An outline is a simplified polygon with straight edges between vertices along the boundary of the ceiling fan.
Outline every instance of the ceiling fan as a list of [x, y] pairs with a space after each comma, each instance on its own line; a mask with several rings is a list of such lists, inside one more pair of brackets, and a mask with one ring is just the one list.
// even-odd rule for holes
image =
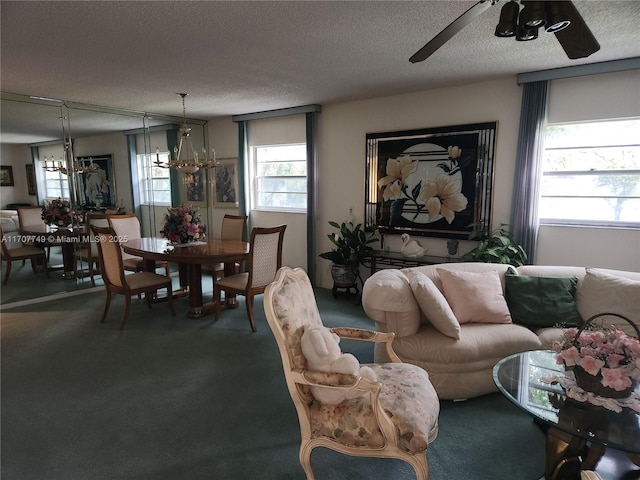
[[[499, 37], [514, 37], [519, 41], [527, 41], [537, 38], [539, 28], [543, 28], [549, 33], [554, 33], [558, 41], [570, 59], [585, 58], [598, 51], [600, 46], [582, 17], [574, 5], [570, 0], [548, 1], [523, 1], [510, 0], [502, 8], [499, 22], [496, 28], [495, 35]], [[411, 63], [417, 63], [425, 60], [455, 35], [492, 6], [497, 4], [499, 0], [480, 0], [456, 19], [413, 55], [409, 59]]]

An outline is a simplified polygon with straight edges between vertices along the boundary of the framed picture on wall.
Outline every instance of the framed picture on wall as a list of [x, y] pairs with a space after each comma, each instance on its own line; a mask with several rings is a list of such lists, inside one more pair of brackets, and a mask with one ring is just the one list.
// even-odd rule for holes
[[238, 207], [237, 191], [238, 187], [238, 177], [237, 173], [238, 167], [238, 158], [224, 158], [219, 160], [220, 164], [214, 169], [215, 181], [215, 188], [214, 205], [217, 207]]
[[32, 164], [25, 164], [26, 171], [26, 175], [28, 194], [31, 195], [37, 195], [37, 185], [36, 181], [34, 165]]
[[[116, 205], [116, 200], [115, 179], [112, 159], [112, 155], [99, 155], [90, 157], [77, 157], [79, 166], [89, 168], [89, 170], [79, 174], [79, 202], [81, 206], [92, 208], [103, 208]], [[90, 169], [92, 164], [94, 169]]]
[[494, 157], [497, 122], [484, 123], [406, 131], [367, 134], [366, 219], [369, 228], [378, 228], [381, 233], [399, 235], [404, 233], [445, 238], [467, 239], [474, 228], [470, 224], [490, 225]]
[[206, 206], [206, 192], [205, 188], [206, 184], [206, 172], [201, 169], [196, 172], [189, 174], [184, 174], [184, 195], [186, 202], [196, 206]]
[[14, 186], [14, 180], [12, 166], [0, 166], [0, 186]]

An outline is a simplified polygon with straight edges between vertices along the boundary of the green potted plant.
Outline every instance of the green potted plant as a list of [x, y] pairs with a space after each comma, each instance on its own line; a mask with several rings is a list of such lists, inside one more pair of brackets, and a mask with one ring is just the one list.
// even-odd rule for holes
[[469, 240], [479, 240], [479, 244], [472, 250], [468, 252], [461, 257], [463, 261], [493, 263], [510, 264], [517, 267], [524, 265], [527, 259], [527, 255], [523, 248], [514, 241], [508, 230], [508, 224], [502, 224], [496, 229], [489, 234], [486, 227], [479, 224], [475, 223], [470, 225], [475, 228], [469, 236]]
[[332, 250], [318, 254], [320, 257], [329, 260], [333, 263], [331, 270], [334, 286], [333, 291], [336, 296], [336, 288], [348, 288], [355, 287], [357, 292], [357, 278], [362, 284], [362, 279], [359, 272], [359, 267], [368, 256], [376, 251], [370, 244], [379, 241], [374, 232], [369, 233], [364, 231], [361, 224], [355, 224], [352, 222], [343, 222], [342, 224], [332, 221], [328, 221], [329, 225], [338, 230], [338, 233], [334, 232], [327, 235], [329, 239], [336, 248]]

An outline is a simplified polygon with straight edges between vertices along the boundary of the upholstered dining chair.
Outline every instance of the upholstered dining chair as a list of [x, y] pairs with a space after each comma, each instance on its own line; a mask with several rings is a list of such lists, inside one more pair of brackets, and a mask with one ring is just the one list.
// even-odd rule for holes
[[283, 239], [286, 225], [266, 228], [258, 227], [253, 228], [250, 237], [250, 250], [248, 262], [248, 271], [221, 278], [214, 282], [215, 319], [218, 320], [221, 307], [221, 291], [225, 291], [225, 295], [232, 294], [246, 296], [246, 309], [252, 331], [256, 331], [253, 312], [254, 295], [262, 294], [268, 284], [272, 282], [278, 269], [282, 266], [282, 251]]
[[122, 330], [126, 324], [131, 302], [131, 296], [145, 293], [145, 298], [150, 309], [152, 294], [161, 289], [167, 289], [167, 299], [171, 312], [175, 316], [172, 291], [172, 280], [170, 276], [161, 275], [151, 272], [142, 271], [124, 275], [122, 252], [116, 232], [110, 227], [98, 227], [92, 224], [91, 231], [96, 237], [96, 243], [98, 247], [102, 276], [105, 287], [105, 302], [100, 322], [105, 322], [109, 309], [112, 293], [125, 295], [125, 307], [121, 319], [119, 328]]
[[[133, 239], [141, 239], [141, 229], [140, 222], [136, 214], [124, 214], [122, 215], [107, 215], [109, 226], [114, 230], [117, 237], [123, 241]], [[126, 271], [138, 272], [144, 270], [144, 260], [140, 257], [122, 251], [123, 266]], [[170, 276], [170, 267], [169, 262], [163, 261], [155, 261], [155, 269], [161, 268], [165, 269], [166, 276]]]
[[[74, 258], [82, 263], [83, 262], [87, 263], [90, 279], [92, 286], [95, 286], [94, 274], [95, 274], [94, 266], [99, 267], [99, 256], [98, 247], [94, 236], [90, 235], [89, 242], [74, 252]], [[91, 225], [105, 228], [110, 226], [106, 215], [94, 212], [88, 212], [86, 219], [86, 224], [89, 233]]]
[[43, 267], [48, 278], [49, 276], [48, 266], [46, 250], [32, 245], [25, 245], [9, 249], [4, 237], [4, 233], [0, 225], [1, 260], [6, 261], [6, 268], [3, 285], [7, 285], [10, 274], [13, 261], [22, 260], [24, 264], [25, 259], [41, 259]]
[[[322, 324], [312, 286], [304, 270], [300, 268], [281, 267], [274, 281], [265, 290], [264, 307], [267, 320], [278, 345], [288, 389], [297, 412], [301, 433], [299, 459], [308, 480], [315, 479], [311, 464], [311, 453], [314, 448], [323, 446], [348, 455], [402, 459], [414, 468], [418, 480], [428, 480], [427, 447], [436, 438], [438, 430], [439, 400], [426, 371], [411, 364], [402, 363], [391, 346], [395, 333], [379, 332], [354, 328], [335, 328], [329, 329], [342, 338], [380, 343], [375, 348], [384, 347], [392, 363], [367, 365], [376, 372], [378, 378], [375, 382], [363, 377], [346, 374], [309, 371], [301, 346], [301, 337], [305, 330]], [[363, 396], [344, 401], [337, 405], [324, 405], [314, 398], [310, 389], [315, 386], [364, 392]]]
[[[246, 235], [247, 221], [248, 217], [244, 216], [225, 214], [223, 218], [220, 238], [223, 240], [238, 240], [245, 241]], [[224, 276], [224, 263], [218, 263], [214, 264], [202, 265], [202, 272], [212, 275], [214, 283], [219, 278]], [[241, 269], [240, 263], [236, 263], [235, 273], [239, 273]]]
[[[42, 206], [27, 206], [17, 208], [19, 228], [21, 231], [25, 226], [44, 225], [44, 221], [42, 218]], [[41, 247], [41, 244], [36, 244], [32, 242], [24, 243], [24, 246], [32, 246]], [[50, 246], [46, 245], [44, 247], [46, 251], [48, 260], [50, 257]]]

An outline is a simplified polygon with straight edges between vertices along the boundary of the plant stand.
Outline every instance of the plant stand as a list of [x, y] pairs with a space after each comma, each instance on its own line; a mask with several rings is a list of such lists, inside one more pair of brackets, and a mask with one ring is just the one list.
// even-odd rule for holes
[[[335, 300], [341, 294], [345, 295], [348, 300], [351, 296], [351, 289], [355, 290], [354, 296], [359, 296], [359, 290], [357, 284], [346, 286], [342, 285], [338, 286], [335, 282], [332, 289], [332, 294]], [[341, 289], [344, 292], [340, 292]]]

